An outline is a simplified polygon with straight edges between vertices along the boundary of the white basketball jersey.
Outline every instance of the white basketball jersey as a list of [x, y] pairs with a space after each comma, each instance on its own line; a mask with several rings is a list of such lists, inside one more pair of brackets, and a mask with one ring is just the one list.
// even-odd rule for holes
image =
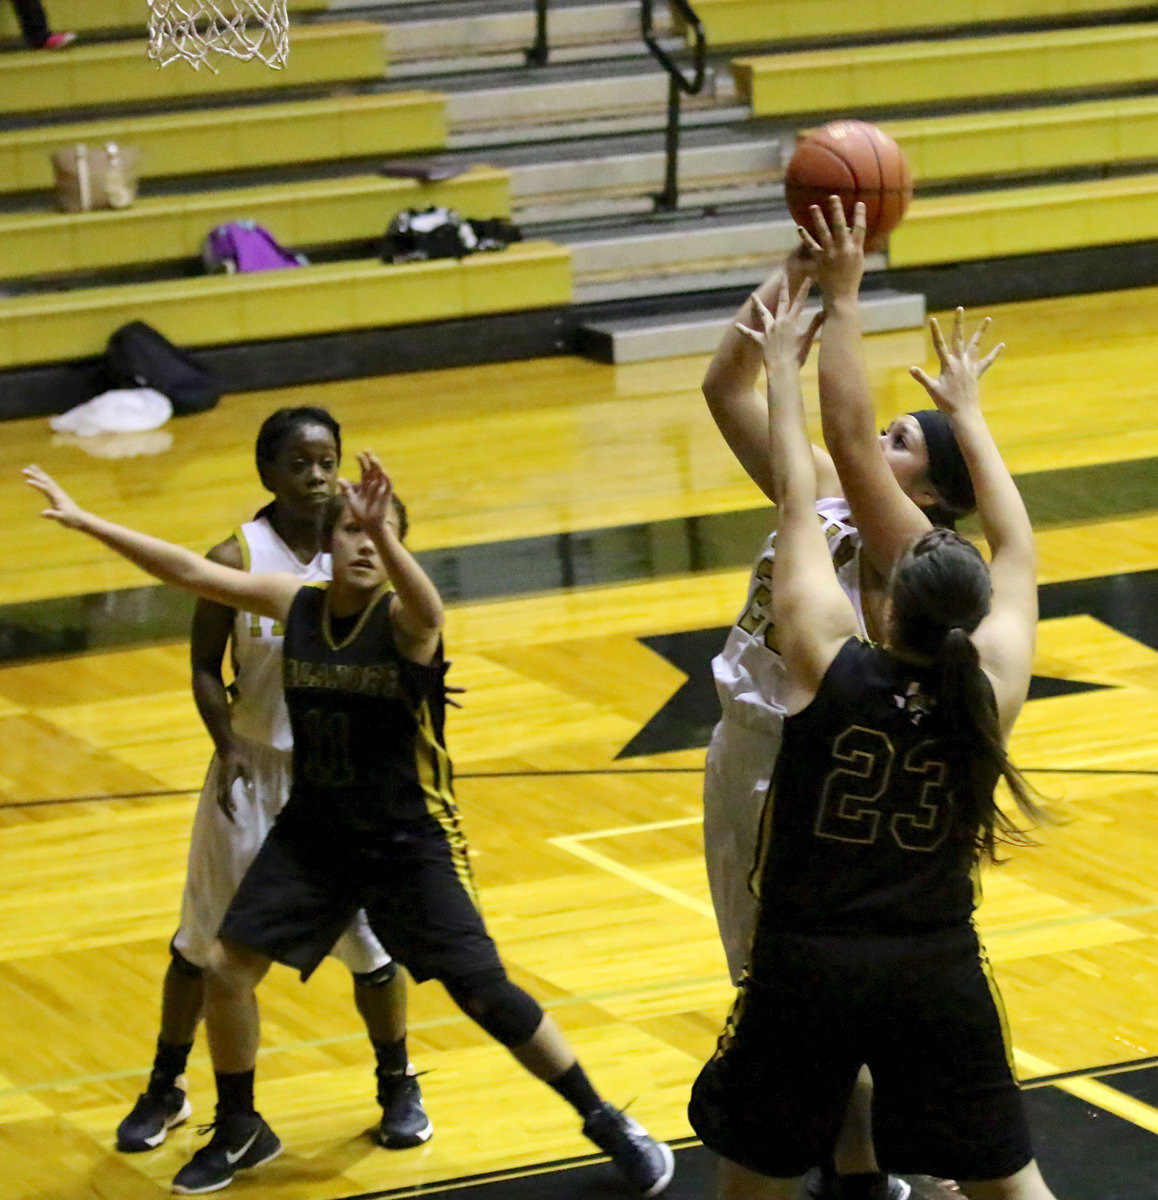
[[[780, 700], [785, 669], [775, 644], [775, 629], [771, 622], [771, 585], [776, 533], [771, 533], [752, 569], [747, 602], [730, 632], [722, 652], [713, 659], [712, 668], [725, 719], [733, 718], [750, 727], [769, 729], [779, 724], [785, 712]], [[861, 636], [865, 636], [860, 583], [860, 536], [850, 521], [850, 509], [843, 497], [819, 499], [815, 507], [822, 522], [839, 583], [855, 609]]]
[[[231, 709], [231, 721], [234, 732], [245, 739], [285, 751], [292, 749], [292, 734], [283, 692], [282, 665], [283, 623], [270, 618], [237, 611], [231, 639], [235, 676]], [[245, 569], [257, 573], [288, 573], [296, 575], [305, 583], [329, 579], [331, 575], [331, 556], [319, 552], [309, 563], [303, 563], [282, 540], [265, 517], [261, 516], [241, 526], [235, 535], [242, 552]]]

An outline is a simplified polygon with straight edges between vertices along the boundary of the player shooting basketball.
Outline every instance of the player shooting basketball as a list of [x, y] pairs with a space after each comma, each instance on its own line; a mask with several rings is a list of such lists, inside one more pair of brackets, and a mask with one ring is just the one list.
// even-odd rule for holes
[[[981, 356], [959, 309], [950, 343], [932, 326], [942, 372], [936, 381], [915, 370], [961, 439], [991, 556], [991, 568], [972, 545], [951, 530], [930, 528], [909, 543], [889, 576], [886, 617], [877, 642], [864, 640], [862, 622], [835, 571], [826, 532], [815, 518], [816, 468], [805, 425], [799, 380], [801, 288], [792, 300], [781, 278], [772, 313], [755, 297], [756, 324], [736, 331], [761, 347], [768, 379], [768, 479], [781, 516], [768, 616], [781, 664], [782, 744], [768, 796], [757, 869], [761, 910], [742, 985], [716, 1052], [696, 1081], [689, 1110], [694, 1129], [721, 1158], [720, 1200], [790, 1200], [806, 1170], [832, 1152], [858, 1072], [865, 1063], [873, 1072], [875, 1139], [885, 1165], [894, 1169], [954, 1177], [974, 1200], [1053, 1200], [1034, 1161], [998, 1003], [972, 921], [975, 867], [1003, 842], [1025, 843], [1025, 833], [994, 804], [994, 787], [1004, 777], [1023, 816], [1035, 821], [1041, 815], [1004, 748], [1029, 686], [1037, 614], [1034, 542], [1026, 509], [980, 413], [978, 379], [994, 355]], [[828, 238], [818, 225], [818, 240], [805, 239], [823, 265]], [[849, 237], [858, 246], [864, 231], [859, 212]], [[835, 242], [846, 240], [834, 213]]]
[[[974, 507], [973, 489], [951, 425], [938, 410], [924, 410], [897, 417], [878, 439], [871, 394], [860, 350], [859, 287], [863, 271], [864, 209], [858, 205], [850, 228], [839, 201], [832, 202], [830, 228], [819, 208], [812, 208], [815, 232], [787, 262], [789, 286], [797, 289], [806, 274], [816, 274], [824, 300], [824, 315], [813, 320], [798, 345], [804, 357], [823, 318], [825, 331], [820, 346], [820, 402], [828, 452], [813, 446], [817, 485], [816, 510], [822, 522], [837, 577], [869, 636], [880, 631], [886, 578], [907, 541], [937, 524], [949, 525]], [[746, 603], [712, 668], [723, 710], [707, 752], [704, 789], [704, 834], [709, 883], [732, 980], [740, 982], [754, 931], [757, 901], [748, 884], [756, 857], [757, 831], [779, 743], [784, 711], [780, 695], [783, 671], [771, 618], [771, 579], [777, 541], [771, 534], [754, 565]], [[762, 362], [757, 347], [734, 327], [727, 329], [702, 385], [709, 409], [734, 454], [766, 496], [775, 501], [770, 461], [767, 403], [754, 388]], [[837, 1150], [837, 1167], [870, 1200], [904, 1200], [908, 1186], [877, 1173], [869, 1126], [868, 1081], [859, 1090]], [[754, 294], [766, 304], [772, 303], [783, 275], [778, 270]], [[738, 322], [751, 326], [759, 315], [751, 299], [737, 313]], [[995, 355], [980, 364], [983, 373]]]

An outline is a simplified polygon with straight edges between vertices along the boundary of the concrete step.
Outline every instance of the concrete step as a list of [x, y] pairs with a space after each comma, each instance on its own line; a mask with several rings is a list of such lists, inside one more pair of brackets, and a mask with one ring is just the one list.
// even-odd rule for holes
[[[541, 223], [651, 213], [664, 183], [666, 162], [664, 150], [656, 148], [627, 153], [558, 158], [548, 161], [509, 165], [514, 220], [529, 228]], [[714, 144], [681, 146], [678, 162], [679, 207], [685, 209], [763, 202], [771, 206], [782, 206], [784, 158], [791, 153], [792, 139], [770, 136], [759, 139], [737, 137]]]
[[[594, 77], [588, 72], [582, 77], [444, 89], [447, 97], [448, 149], [455, 150], [602, 137], [664, 129], [667, 120], [668, 76], [659, 69], [647, 69]], [[684, 130], [748, 120], [751, 112], [738, 98], [729, 73], [711, 71], [703, 94], [685, 98], [681, 115]]]
[[[552, 233], [552, 239], [567, 245], [571, 252], [575, 303], [602, 303], [676, 294], [753, 287], [765, 277], [771, 263], [784, 258], [799, 242], [794, 222], [786, 214], [768, 219], [735, 216], [639, 226], [620, 231], [593, 231], [589, 234]], [[882, 255], [870, 255], [865, 266], [873, 271], [886, 265]]]
[[[408, 19], [405, 14], [389, 21], [390, 74], [393, 79], [435, 76], [523, 65], [536, 33], [534, 6], [525, 4], [520, 11], [458, 13], [450, 12]], [[582, 61], [600, 62], [643, 54], [638, 3], [598, 3], [552, 9], [548, 21], [549, 61], [555, 63]], [[657, 32], [670, 52], [678, 54], [683, 44], [671, 28], [670, 15], [664, 12]]]
[[[592, 321], [581, 326], [578, 343], [580, 352], [596, 361], [619, 364], [712, 353], [736, 311], [734, 306], [655, 316]], [[861, 310], [864, 332], [871, 333], [923, 328], [926, 308], [924, 295], [882, 289], [862, 294]], [[819, 301], [806, 304], [805, 316], [809, 317], [819, 309]]]

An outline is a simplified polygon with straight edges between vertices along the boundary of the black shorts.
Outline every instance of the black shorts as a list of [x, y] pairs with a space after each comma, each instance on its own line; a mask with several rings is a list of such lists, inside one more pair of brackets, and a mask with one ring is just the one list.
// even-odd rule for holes
[[1033, 1158], [1019, 1091], [1008, 1060], [1003, 1018], [972, 927], [931, 937], [877, 939], [780, 933], [763, 937], [753, 954], [754, 977], [743, 982], [717, 1052], [696, 1079], [689, 1108], [691, 1124], [706, 1146], [730, 1161], [770, 1177], [795, 1177], [826, 1161], [832, 1152], [858, 1069], [867, 1063], [873, 1077], [873, 1130], [880, 1169], [966, 1180], [1002, 1178], [1021, 1169]]
[[371, 929], [392, 957], [405, 966], [416, 981], [483, 982], [505, 976], [497, 950], [483, 923], [466, 859], [466, 844], [451, 840], [437, 822], [398, 824], [367, 834], [311, 818], [302, 819], [287, 809], [279, 816], [242, 881], [221, 925], [220, 936], [299, 970], [304, 980], [316, 969], [359, 908], [365, 908]]

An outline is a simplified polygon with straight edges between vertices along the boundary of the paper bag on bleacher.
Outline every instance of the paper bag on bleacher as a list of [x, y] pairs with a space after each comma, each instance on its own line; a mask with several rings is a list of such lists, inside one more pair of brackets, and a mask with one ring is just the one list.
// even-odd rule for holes
[[54, 152], [51, 156], [55, 177], [55, 188], [58, 206], [66, 212], [85, 212], [100, 209], [119, 209], [129, 207], [137, 197], [139, 149], [110, 142], [100, 146], [76, 145]]

